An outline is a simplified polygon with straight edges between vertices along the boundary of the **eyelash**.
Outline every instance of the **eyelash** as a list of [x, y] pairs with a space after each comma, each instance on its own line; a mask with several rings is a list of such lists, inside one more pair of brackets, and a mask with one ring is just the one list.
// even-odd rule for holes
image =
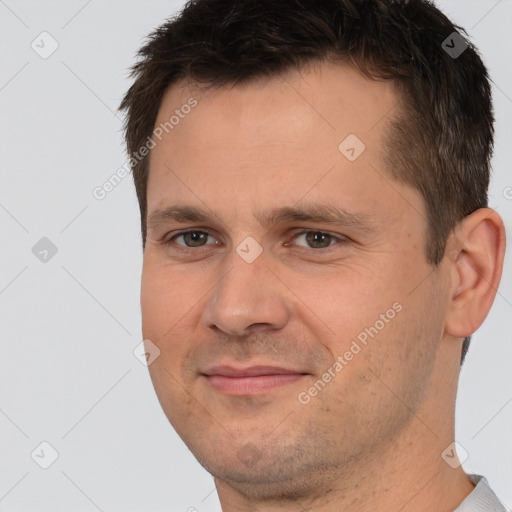
[[[337, 236], [330, 233], [315, 229], [304, 229], [293, 234], [292, 239], [305, 234], [312, 233], [326, 235], [332, 239], [337, 241], [337, 243], [331, 244], [323, 248], [317, 248], [298, 246], [302, 249], [308, 249], [316, 252], [325, 251], [336, 245], [343, 245], [348, 241], [346, 237]], [[167, 246], [173, 245], [176, 238], [191, 232], [204, 234], [214, 237], [206, 231], [198, 229], [190, 229], [188, 230], [181, 231], [168, 238], [163, 240], [163, 244]], [[179, 251], [187, 252], [193, 250], [200, 250], [210, 245], [216, 245], [214, 244], [207, 244], [203, 246], [199, 246], [195, 248], [180, 244], [176, 244]]]

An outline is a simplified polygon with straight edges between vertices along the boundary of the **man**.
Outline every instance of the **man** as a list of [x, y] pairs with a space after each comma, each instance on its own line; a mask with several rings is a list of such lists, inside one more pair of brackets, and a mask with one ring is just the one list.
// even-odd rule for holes
[[473, 333], [488, 315], [500, 281], [505, 249], [505, 230], [500, 216], [486, 205], [494, 123], [487, 72], [475, 48], [430, 1], [286, 0], [196, 0], [152, 34], [133, 70], [134, 82], [120, 106], [127, 112], [126, 139], [141, 211], [144, 258], [141, 293], [142, 323], [151, 377], [165, 415], [201, 464], [214, 476], [223, 511], [505, 511], [483, 476], [466, 474], [458, 462], [454, 437], [454, 412], [459, 371]]

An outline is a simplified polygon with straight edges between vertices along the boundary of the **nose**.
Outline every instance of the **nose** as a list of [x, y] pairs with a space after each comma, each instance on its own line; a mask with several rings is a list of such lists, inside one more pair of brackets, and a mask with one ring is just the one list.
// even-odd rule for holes
[[267, 265], [264, 251], [254, 262], [250, 263], [241, 258], [234, 249], [226, 261], [222, 277], [207, 300], [203, 313], [204, 324], [211, 329], [218, 329], [229, 335], [236, 336], [246, 336], [250, 330], [255, 328], [280, 329], [284, 327], [288, 321], [290, 309], [286, 295], [286, 288]]

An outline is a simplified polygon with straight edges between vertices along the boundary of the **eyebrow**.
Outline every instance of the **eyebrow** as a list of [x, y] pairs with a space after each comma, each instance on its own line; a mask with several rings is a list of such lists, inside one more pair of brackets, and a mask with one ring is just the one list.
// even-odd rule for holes
[[[302, 222], [307, 222], [319, 224], [346, 226], [354, 227], [369, 234], [377, 231], [377, 224], [372, 216], [359, 212], [355, 213], [333, 205], [317, 204], [309, 204], [304, 206], [293, 207], [285, 206], [264, 211], [256, 212], [254, 216], [261, 225], [268, 227], [272, 227], [281, 223]], [[187, 205], [173, 205], [162, 209], [156, 210], [148, 216], [147, 225], [149, 229], [155, 229], [161, 224], [173, 221], [178, 223], [195, 222], [209, 222], [214, 221], [221, 225], [225, 224], [221, 218], [210, 209]]]

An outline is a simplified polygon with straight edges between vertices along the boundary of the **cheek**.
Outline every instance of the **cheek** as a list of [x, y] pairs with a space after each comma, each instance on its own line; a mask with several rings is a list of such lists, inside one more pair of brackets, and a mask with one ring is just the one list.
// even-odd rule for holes
[[180, 286], [171, 278], [169, 270], [157, 265], [151, 265], [145, 260], [142, 275], [141, 292], [142, 333], [144, 339], [148, 339], [157, 346], [160, 351], [159, 355], [148, 367], [149, 373], [158, 398], [165, 413], [173, 424], [177, 415], [183, 409], [179, 404], [187, 401], [187, 396], [183, 392], [184, 383], [180, 370], [186, 355], [187, 344], [182, 341], [186, 339], [184, 332], [179, 332], [182, 327], [185, 303], [181, 299]]
[[163, 288], [161, 279], [160, 281], [156, 273], [144, 270], [141, 283], [141, 301], [142, 329], [144, 338], [148, 338], [155, 342], [157, 337], [159, 338], [164, 327], [164, 323], [172, 321], [172, 318], [168, 318], [167, 311], [172, 311], [168, 303], [173, 301], [167, 294], [169, 292]]
[[[304, 322], [309, 317], [312, 323], [310, 327], [315, 332], [325, 329], [325, 339], [337, 340], [340, 345], [337, 350], [344, 350], [344, 346], [366, 329], [374, 325], [380, 319], [380, 315], [391, 310], [388, 316], [391, 320], [397, 315], [392, 305], [403, 300], [404, 295], [400, 290], [400, 284], [388, 276], [394, 275], [388, 269], [376, 268], [357, 264], [345, 268], [337, 267], [331, 274], [327, 273], [321, 276], [310, 277], [294, 280], [292, 288], [294, 293], [299, 300], [296, 301], [297, 313]], [[388, 277], [384, 281], [382, 276], [387, 273]]]
[[167, 380], [172, 379], [166, 374], [166, 370], [181, 382], [185, 377], [183, 368], [196, 340], [202, 339], [197, 333], [198, 319], [200, 308], [204, 307], [204, 301], [200, 300], [204, 295], [205, 291], [198, 276], [180, 276], [175, 267], [168, 265], [154, 264], [148, 259], [144, 264], [141, 283], [141, 297], [142, 331], [143, 337], [151, 340], [160, 349], [160, 355], [149, 368], [152, 375]]
[[141, 282], [141, 308], [143, 333], [145, 337], [161, 338], [178, 323], [181, 318], [192, 308], [187, 299], [183, 281], [176, 277], [175, 272], [170, 266], [160, 265], [152, 260], [150, 256], [145, 257]]

